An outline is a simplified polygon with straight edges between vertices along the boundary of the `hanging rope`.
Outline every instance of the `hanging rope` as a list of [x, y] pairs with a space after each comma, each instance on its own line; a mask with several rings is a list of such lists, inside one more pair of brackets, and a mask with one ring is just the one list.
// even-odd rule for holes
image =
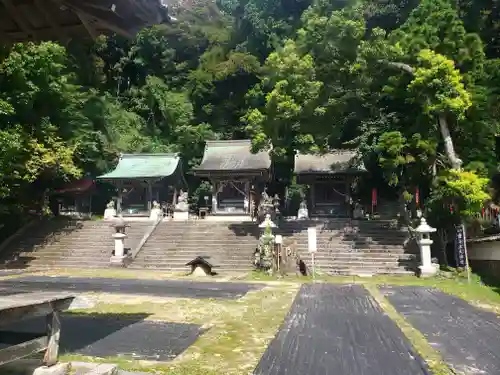
[[233, 182], [229, 182], [235, 189], [245, 197], [247, 196], [247, 194], [238, 188]]

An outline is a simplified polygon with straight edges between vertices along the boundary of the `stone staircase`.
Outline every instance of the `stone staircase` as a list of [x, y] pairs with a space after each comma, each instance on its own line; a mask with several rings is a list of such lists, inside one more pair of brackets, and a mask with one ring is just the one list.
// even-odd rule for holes
[[199, 220], [186, 222], [174, 221], [165, 221], [160, 223], [132, 263], [128, 268], [157, 269], [179, 272], [189, 271], [185, 264], [199, 256], [205, 257], [214, 267], [215, 272], [220, 273], [250, 271], [253, 269], [253, 255], [257, 246], [259, 229], [255, 223], [249, 222], [235, 222], [235, 223]]
[[[110, 227], [111, 223], [107, 221], [78, 220], [65, 218], [58, 218], [42, 221], [34, 225], [14, 239], [0, 254], [0, 268], [33, 268], [37, 269], [44, 268], [104, 268], [109, 267], [111, 254], [114, 246], [112, 236], [114, 229]], [[134, 249], [139, 243], [153, 223], [146, 221], [128, 222], [127, 236], [126, 248]]]
[[311, 256], [308, 252], [307, 228], [313, 226], [317, 228], [317, 252], [315, 256], [315, 264], [318, 271], [330, 274], [352, 275], [381, 274], [414, 274], [417, 265], [418, 249], [413, 241], [409, 241], [407, 228], [393, 227], [393, 222], [389, 220], [373, 220], [369, 221], [341, 219], [327, 219], [318, 221], [290, 221], [281, 225], [278, 233], [283, 235], [284, 246], [293, 245], [306, 264], [311, 267]]

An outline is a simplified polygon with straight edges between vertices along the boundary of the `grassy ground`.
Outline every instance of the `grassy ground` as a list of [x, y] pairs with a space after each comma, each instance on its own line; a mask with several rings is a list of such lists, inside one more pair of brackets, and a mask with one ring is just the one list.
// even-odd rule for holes
[[[97, 269], [82, 269], [68, 268], [66, 269], [57, 269], [30, 271], [21, 274], [5, 276], [0, 276], [0, 280], [2, 279], [22, 277], [31, 275], [46, 276], [60, 276], [77, 277], [94, 278], [98, 277], [103, 278], [142, 279], [159, 280], [170, 280], [174, 279], [189, 280], [199, 280], [199, 278], [189, 276], [184, 272], [170, 272], [158, 270], [140, 270], [121, 268]], [[229, 281], [239, 279], [244, 279], [247, 275], [244, 273], [233, 273], [228, 275], [217, 275], [210, 278], [210, 281]]]
[[[174, 361], [167, 363], [156, 363], [136, 361], [124, 358], [106, 358], [101, 361], [118, 363], [122, 368], [149, 371], [159, 374], [177, 375], [220, 374], [249, 374], [257, 364], [260, 357], [275, 334], [289, 309], [300, 285], [291, 283], [284, 283], [278, 286], [269, 286], [260, 291], [251, 292], [241, 299], [234, 301], [226, 301], [137, 297], [110, 295], [101, 295], [98, 304], [90, 310], [78, 311], [78, 313], [95, 314], [135, 314], [148, 313], [151, 320], [165, 320], [170, 322], [193, 323], [199, 324], [208, 329], [190, 348]], [[100, 359], [69, 355], [65, 355], [61, 360], [95, 361]]]
[[[255, 273], [245, 275], [239, 274], [216, 278], [215, 281], [248, 281], [267, 284], [263, 290], [250, 292], [240, 300], [232, 301], [166, 298], [143, 296], [126, 296], [106, 294], [92, 294], [98, 303], [93, 309], [78, 312], [88, 314], [149, 314], [148, 319], [173, 322], [202, 324], [207, 330], [186, 352], [172, 362], [164, 363], [144, 362], [122, 357], [97, 359], [71, 355], [64, 355], [62, 360], [92, 361], [113, 362], [125, 369], [148, 371], [156, 374], [175, 375], [250, 374], [270, 341], [278, 329], [290, 307], [301, 284], [306, 282], [353, 283], [364, 285], [387, 314], [400, 328], [423, 358], [428, 362], [435, 375], [452, 375], [451, 371], [444, 363], [439, 352], [432, 348], [421, 333], [415, 329], [400, 315], [380, 292], [377, 287], [381, 285], [409, 285], [433, 287], [464, 299], [481, 308], [500, 312], [500, 294], [496, 287], [482, 285], [475, 275], [469, 284], [466, 279], [449, 274], [434, 278], [422, 279], [410, 276], [379, 276], [370, 278], [358, 277], [334, 277], [322, 275], [315, 278], [292, 276], [278, 278]], [[58, 270], [41, 273], [50, 276], [61, 275], [91, 277], [137, 278], [142, 279], [191, 279], [179, 274], [170, 274], [162, 272], [122, 270]]]

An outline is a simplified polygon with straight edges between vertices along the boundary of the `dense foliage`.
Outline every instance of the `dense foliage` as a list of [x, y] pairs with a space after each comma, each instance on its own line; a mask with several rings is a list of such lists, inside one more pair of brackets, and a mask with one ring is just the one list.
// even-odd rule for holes
[[[187, 169], [198, 162], [206, 139], [252, 138], [254, 149], [270, 149], [279, 166], [277, 177], [289, 182], [294, 150], [308, 152], [339, 148], [357, 148], [375, 175], [385, 176], [385, 185], [406, 194], [418, 186], [429, 192], [435, 187], [434, 202], [440, 194], [465, 191], [466, 196], [454, 201], [472, 201], [475, 210], [485, 198], [486, 180], [474, 178], [476, 172], [489, 176], [496, 172], [495, 138], [499, 125], [500, 52], [498, 48], [498, 10], [495, 2], [451, 0], [283, 0], [221, 0], [217, 3], [199, 0], [177, 9], [178, 22], [144, 29], [132, 40], [104, 36], [93, 42], [75, 41], [65, 47], [53, 42], [16, 44], [0, 51], [0, 211], [22, 212], [41, 199], [43, 192], [56, 184], [86, 174], [97, 175], [113, 166], [120, 152], [181, 152]], [[470, 206], [459, 208], [469, 215]]]

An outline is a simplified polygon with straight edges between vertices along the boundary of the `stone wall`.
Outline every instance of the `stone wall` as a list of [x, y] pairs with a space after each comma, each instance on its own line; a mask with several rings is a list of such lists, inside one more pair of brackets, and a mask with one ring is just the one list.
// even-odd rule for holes
[[481, 276], [491, 278], [500, 279], [500, 236], [497, 235], [489, 237], [472, 239], [467, 241], [467, 246], [469, 261], [471, 267], [473, 271]]

